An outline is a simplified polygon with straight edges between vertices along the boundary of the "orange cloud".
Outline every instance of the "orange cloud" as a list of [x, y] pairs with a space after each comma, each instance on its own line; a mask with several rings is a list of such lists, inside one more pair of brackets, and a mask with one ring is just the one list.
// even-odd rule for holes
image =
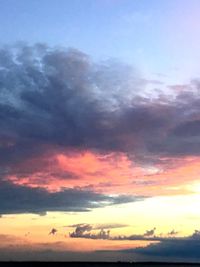
[[[194, 181], [198, 180], [200, 173], [199, 169], [200, 159], [197, 157], [175, 158], [171, 162], [164, 170], [162, 166], [141, 166], [131, 161], [125, 153], [112, 153], [104, 155], [89, 151], [79, 153], [75, 152], [71, 153], [61, 153], [43, 158], [29, 160], [23, 163], [23, 166], [16, 166], [13, 174], [8, 176], [8, 179], [15, 183], [34, 187], [41, 186], [54, 191], [64, 187], [77, 187], [90, 189], [94, 191], [111, 194], [120, 193], [144, 195], [152, 196], [157, 195], [164, 195], [188, 193], [188, 188], [183, 186]], [[21, 169], [25, 169], [24, 172], [20, 172]]]

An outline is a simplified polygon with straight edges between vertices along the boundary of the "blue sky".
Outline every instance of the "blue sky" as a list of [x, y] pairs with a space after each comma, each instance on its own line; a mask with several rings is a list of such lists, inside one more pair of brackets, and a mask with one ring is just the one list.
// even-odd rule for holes
[[[12, 43], [19, 41], [24, 41], [32, 43], [39, 42], [45, 42], [51, 45], [58, 45], [75, 47], [89, 54], [95, 59], [103, 59], [113, 57], [137, 66], [143, 72], [148, 75], [152, 75], [155, 72], [168, 72], [172, 80], [186, 80], [193, 74], [197, 74], [196, 58], [200, 41], [199, 35], [200, 31], [196, 25], [199, 21], [198, 17], [200, 9], [198, 0], [186, 1], [188, 0], [168, 0], [170, 1], [148, 0], [73, 0], [75, 1], [63, 0], [56, 1], [50, 0], [37, 0], [31, 1], [21, 0], [17, 1], [11, 0], [0, 0], [0, 7], [1, 12], [0, 21], [1, 44]], [[178, 71], [181, 66], [182, 71]]]

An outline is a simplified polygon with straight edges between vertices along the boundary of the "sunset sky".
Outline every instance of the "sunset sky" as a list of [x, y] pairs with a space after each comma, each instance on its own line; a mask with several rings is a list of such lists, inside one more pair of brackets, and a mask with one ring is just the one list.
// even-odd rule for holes
[[200, 0], [15, 0], [0, 0], [0, 202], [0, 260], [85, 261], [181, 261], [200, 262], [200, 85]]

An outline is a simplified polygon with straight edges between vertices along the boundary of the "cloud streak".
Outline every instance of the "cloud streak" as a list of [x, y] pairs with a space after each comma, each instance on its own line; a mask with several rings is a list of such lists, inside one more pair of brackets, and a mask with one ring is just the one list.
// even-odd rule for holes
[[0, 214], [25, 213], [33, 213], [44, 214], [49, 211], [72, 211], [83, 212], [90, 211], [91, 209], [124, 203], [128, 203], [144, 199], [141, 197], [135, 197], [126, 195], [121, 195], [111, 196], [107, 195], [79, 189], [73, 188], [67, 188], [62, 190], [58, 192], [50, 192], [42, 188], [32, 188], [25, 186], [16, 185], [11, 183], [5, 182], [0, 182]]

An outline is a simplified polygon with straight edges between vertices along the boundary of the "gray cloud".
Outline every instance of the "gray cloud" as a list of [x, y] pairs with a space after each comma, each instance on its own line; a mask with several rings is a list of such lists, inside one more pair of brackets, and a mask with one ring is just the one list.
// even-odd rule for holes
[[[72, 227], [76, 229], [68, 235], [72, 238], [80, 238], [97, 239], [112, 239], [112, 237], [110, 235], [110, 229], [126, 227], [128, 225], [122, 224], [118, 224], [114, 223], [108, 224], [102, 224], [94, 225], [82, 223], [83, 224], [78, 224], [70, 225], [67, 227]], [[100, 230], [98, 233], [90, 232], [94, 230]]]
[[[75, 225], [71, 225], [68, 227], [73, 227], [76, 229], [68, 235], [72, 238], [77, 238], [98, 239], [119, 240], [133, 240], [154, 241], [159, 241], [166, 240], [166, 237], [162, 237], [158, 236], [155, 235], [155, 231], [156, 227], [150, 230], [146, 230], [145, 234], [139, 235], [132, 235], [128, 236], [124, 235], [112, 236], [110, 234], [110, 229], [114, 228], [118, 228], [125, 227], [125, 225], [123, 225], [111, 224], [109, 228], [108, 226], [110, 225], [103, 225], [95, 226], [88, 224], [73, 224]], [[100, 231], [96, 233], [92, 230], [97, 230], [100, 229]], [[167, 236], [167, 240], [169, 239]]]
[[[191, 236], [183, 237], [174, 237], [172, 238], [168, 237], [159, 239], [161, 240], [156, 240], [156, 238], [155, 237], [155, 241], [160, 241], [161, 242], [151, 244], [145, 247], [141, 247], [132, 249], [123, 250], [123, 252], [128, 253], [130, 253], [134, 255], [138, 255], [141, 257], [146, 259], [168, 261], [177, 261], [190, 262], [188, 261], [199, 262], [200, 260], [200, 256], [199, 252], [200, 246], [200, 231], [196, 230], [195, 230], [193, 234]], [[174, 233], [176, 231], [173, 231], [173, 235]]]
[[95, 63], [85, 54], [74, 49], [51, 48], [41, 44], [30, 47], [26, 45], [11, 49], [3, 47], [0, 52], [0, 127], [1, 151], [0, 160], [2, 165], [11, 166], [25, 159], [57, 150], [69, 149], [82, 150], [86, 149], [97, 150], [101, 153], [106, 153], [112, 151], [121, 151], [141, 162], [152, 161], [158, 162], [161, 156], [170, 156], [199, 154], [200, 152], [198, 120], [193, 119], [199, 112], [200, 97], [198, 91], [199, 86], [197, 82], [193, 85], [197, 92], [182, 90], [173, 100], [161, 94], [158, 98], [153, 100], [142, 95], [144, 84], [136, 71], [125, 65], [110, 61], [99, 63]]
[[174, 236], [178, 234], [178, 231], [177, 231], [173, 229], [174, 230], [172, 230], [169, 232], [168, 233], [169, 236]]
[[110, 230], [106, 230], [102, 229], [97, 233], [93, 233], [90, 231], [95, 229], [97, 228], [93, 228], [92, 225], [88, 224], [79, 224], [81, 225], [77, 225], [75, 229], [72, 233], [69, 233], [69, 236], [72, 238], [79, 238], [96, 239], [110, 239]]
[[[26, 247], [20, 246], [11, 246], [0, 248], [0, 261], [20, 261], [21, 266], [24, 261], [34, 261], [52, 262], [73, 261], [77, 262], [77, 258], [79, 261], [88, 262], [102, 262], [109, 261], [113, 262], [122, 260], [127, 262], [127, 256], [122, 253], [115, 251], [97, 251], [89, 252], [85, 251], [84, 253], [80, 251], [71, 251], [70, 248], [67, 250], [62, 248], [57, 250], [50, 244], [44, 244], [44, 246], [43, 247], [41, 243], [39, 248], [32, 248], [30, 249]], [[132, 255], [130, 259], [133, 259]], [[65, 245], [67, 244], [63, 244], [63, 246]]]
[[[196, 241], [200, 241], [200, 231], [196, 230], [194, 232], [191, 236], [182, 237], [176, 236], [178, 232], [174, 230], [173, 230], [165, 235], [156, 235], [155, 232], [156, 228], [154, 227], [153, 229], [147, 230], [142, 234], [124, 235], [111, 236], [110, 233], [110, 229], [114, 228], [121, 228], [120, 224], [119, 227], [115, 226], [115, 224], [111, 224], [110, 228], [106, 227], [108, 226], [107, 224], [105, 228], [104, 225], [99, 225], [99, 227], [94, 226], [96, 225], [87, 224], [81, 223], [83, 224], [76, 224], [67, 226], [75, 228], [73, 232], [69, 233], [70, 238], [77, 238], [98, 239], [103, 239], [123, 241], [125, 240], [136, 241], [151, 241], [163, 243], [166, 242], [172, 242], [176, 243], [176, 241], [181, 242], [183, 242], [188, 241], [188, 242], [196, 240]], [[98, 230], [99, 228], [100, 230], [99, 232], [95, 232], [94, 230]]]
[[[174, 261], [189, 262], [200, 262], [200, 257], [199, 253], [200, 245], [200, 235], [197, 229], [191, 236], [179, 238], [166, 238], [161, 241], [157, 243], [151, 244], [145, 247], [140, 247], [131, 249], [117, 250], [114, 251], [110, 250], [99, 251], [89, 252], [78, 252], [70, 251], [70, 247], [64, 251], [62, 250], [63, 246], [66, 246], [66, 243], [59, 242], [49, 243], [42, 243], [36, 244], [36, 248], [27, 249], [27, 244], [23, 245], [19, 245], [18, 238], [13, 236], [5, 235], [0, 235], [0, 240], [3, 242], [7, 242], [5, 246], [0, 248], [0, 260], [30, 260], [61, 261], [78, 260], [76, 259], [87, 261], [97, 261], [108, 260], [114, 261], [118, 260], [131, 261], [165, 261], [170, 262]], [[86, 234], [90, 232], [89, 227], [86, 227], [87, 224], [85, 224]], [[100, 236], [98, 234], [93, 236], [94, 239], [98, 237], [100, 240]], [[57, 251], [55, 247], [59, 249]]]
[[84, 233], [89, 231], [92, 230], [92, 226], [88, 224], [81, 224], [77, 225], [74, 232], [70, 234], [70, 237], [78, 237], [83, 236]]
[[[14, 173], [19, 181], [24, 176], [43, 170], [50, 164], [47, 159], [59, 152], [66, 153], [70, 151], [80, 152], [89, 150], [104, 154], [112, 152], [123, 152], [136, 162], [143, 164], [161, 164], [165, 167], [169, 167], [176, 156], [200, 155], [199, 121], [200, 105], [199, 82], [193, 82], [192, 88], [185, 88], [173, 98], [163, 94], [153, 99], [143, 95], [144, 80], [137, 72], [130, 67], [111, 60], [95, 64], [88, 55], [74, 49], [52, 48], [42, 44], [31, 46], [23, 45], [11, 48], [5, 47], [0, 50], [0, 150], [1, 180]], [[111, 197], [75, 189], [65, 189], [58, 193], [49, 193], [38, 188], [32, 189], [8, 185], [2, 183], [0, 213], [31, 212], [38, 212], [42, 214], [51, 210], [86, 210], [103, 205], [123, 203], [130, 201], [130, 196]], [[38, 183], [46, 183], [51, 175], [58, 176], [57, 172], [51, 173], [47, 172], [38, 177]], [[75, 174], [67, 173], [60, 173], [61, 179], [80, 179]], [[15, 204], [10, 199], [12, 190], [16, 200]], [[34, 164], [22, 164], [32, 159], [36, 160]], [[163, 157], [169, 158], [165, 161], [160, 159]], [[89, 200], [94, 199], [94, 204]], [[43, 206], [37, 203], [45, 203]]]
[[155, 233], [156, 228], [154, 227], [153, 229], [149, 230], [148, 230], [144, 233], [144, 237], [145, 236], [149, 237], [147, 236], [153, 236]]
[[144, 248], [138, 248], [133, 250], [133, 254], [134, 253], [147, 257], [155, 258], [154, 259], [154, 260], [161, 259], [167, 261], [175, 261], [177, 260], [185, 262], [189, 261], [198, 262], [200, 261], [200, 257], [199, 252], [200, 248], [200, 244], [199, 240], [177, 240], [173, 241], [171, 240], [167, 240], [164, 242], [159, 243], [155, 244], [152, 244]]
[[174, 129], [173, 133], [174, 135], [179, 137], [182, 138], [199, 136], [200, 134], [200, 120], [195, 120], [191, 121], [185, 122], [179, 125]]
[[43, 215], [48, 211], [80, 211], [78, 212], [90, 211], [91, 209], [101, 207], [136, 201], [143, 199], [142, 197], [125, 196], [121, 195], [115, 196], [111, 196], [84, 190], [73, 188], [66, 188], [58, 192], [48, 192], [47, 190], [40, 188], [32, 188], [25, 186], [17, 185], [6, 182], [0, 182], [0, 214], [25, 213], [37, 213]]

